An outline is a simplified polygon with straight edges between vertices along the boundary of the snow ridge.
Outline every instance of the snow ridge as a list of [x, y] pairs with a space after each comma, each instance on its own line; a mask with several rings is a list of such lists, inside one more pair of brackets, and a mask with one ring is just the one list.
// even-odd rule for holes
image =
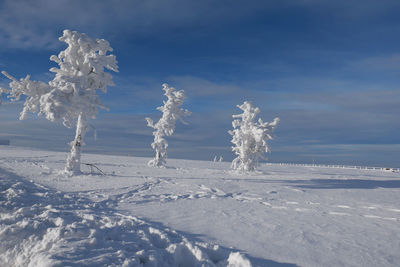
[[53, 191], [35, 183], [24, 180], [12, 173], [0, 169], [0, 241], [2, 245], [0, 249], [0, 266], [55, 266], [59, 265], [78, 266], [231, 266], [251, 266], [250, 262], [241, 254], [215, 245], [191, 240], [173, 230], [134, 217], [121, 214], [112, 209], [105, 203], [99, 203], [93, 202], [79, 193], [64, 193], [57, 191]]

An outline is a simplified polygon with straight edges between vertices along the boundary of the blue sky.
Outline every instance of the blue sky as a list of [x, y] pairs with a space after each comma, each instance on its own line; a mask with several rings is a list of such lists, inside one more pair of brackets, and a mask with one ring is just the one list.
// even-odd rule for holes
[[[169, 139], [169, 158], [211, 159], [217, 154], [230, 161], [233, 157], [230, 148], [231, 115], [241, 112], [235, 106], [248, 99], [262, 110], [260, 115], [266, 122], [277, 116], [282, 119], [271, 145], [272, 152], [268, 157], [271, 162], [311, 162], [367, 165], [400, 166], [400, 16], [400, 1], [340, 1], [308, 0], [274, 1], [208, 0], [200, 1], [170, 0], [57, 1], [43, 0], [34, 1], [0, 0], [0, 68], [19, 78], [29, 74], [35, 79], [46, 81], [52, 78], [48, 69], [55, 65], [48, 58], [66, 48], [58, 39], [64, 28], [86, 33], [93, 38], [103, 38], [109, 41], [119, 62], [120, 72], [114, 75], [115, 85], [101, 99], [110, 108], [110, 112], [102, 112], [92, 123], [97, 129], [97, 142], [89, 132], [84, 151], [143, 156], [151, 156], [152, 129], [147, 127], [144, 119], [147, 115], [157, 120], [161, 114], [155, 109], [163, 100], [161, 84], [165, 82], [179, 89], [184, 89], [188, 97], [185, 106], [194, 113], [187, 119], [189, 125], [178, 125], [174, 136]], [[13, 144], [64, 151], [68, 150], [67, 144], [75, 131], [34, 116], [23, 122], [17, 120], [21, 103], [4, 103], [0, 108], [0, 139], [10, 139]], [[5, 87], [9, 81], [1, 76], [0, 84]]]

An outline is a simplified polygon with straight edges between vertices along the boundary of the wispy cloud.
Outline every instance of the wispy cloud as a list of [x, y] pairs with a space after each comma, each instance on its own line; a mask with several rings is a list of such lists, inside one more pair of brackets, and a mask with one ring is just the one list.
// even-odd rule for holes
[[400, 54], [394, 53], [395, 54], [384, 55], [382, 56], [366, 57], [356, 61], [351, 62], [348, 66], [348, 69], [356, 69], [357, 71], [368, 72], [373, 75], [375, 72], [398, 75], [400, 72]]
[[160, 34], [166, 31], [173, 35], [176, 29], [204, 26], [207, 30], [218, 29], [222, 24], [232, 22], [264, 12], [265, 16], [269, 16], [277, 10], [289, 10], [293, 8], [303, 8], [330, 16], [340, 16], [345, 20], [353, 19], [358, 13], [360, 17], [370, 19], [383, 14], [394, 7], [400, 7], [398, 1], [385, 1], [385, 4], [375, 1], [322, 1], [306, 0], [284, 1], [250, 1], [241, 0], [229, 1], [225, 0], [219, 1], [210, 0], [198, 1], [174, 0], [170, 1], [148, 0], [144, 1], [138, 0], [108, 0], [104, 1], [90, 0], [85, 1], [73, 0], [39, 0], [35, 1], [23, 0], [5, 0], [0, 3], [0, 42], [3, 48], [20, 48], [53, 49], [60, 46], [57, 40], [64, 28], [70, 28], [94, 34], [98, 36], [106, 35], [111, 38], [119, 33], [148, 35], [149, 34]]
[[[262, 110], [260, 117], [267, 121], [278, 115], [282, 120], [275, 133], [276, 137], [271, 143], [272, 153], [269, 157], [271, 161], [288, 161], [311, 162], [313, 158], [325, 163], [383, 164], [396, 165], [395, 157], [388, 158], [397, 152], [391, 147], [399, 144], [399, 140], [393, 133], [400, 132], [400, 126], [398, 117], [400, 96], [398, 91], [384, 90], [373, 91], [351, 91], [338, 94], [330, 91], [322, 91], [311, 94], [276, 92], [265, 93], [260, 92], [252, 102]], [[230, 137], [227, 131], [231, 129], [232, 115], [240, 112], [234, 105], [240, 103], [238, 95], [227, 95], [233, 105], [220, 107], [218, 100], [207, 102], [196, 96], [188, 95], [193, 106], [205, 104], [206, 108], [197, 110], [187, 119], [188, 125], [177, 124], [176, 133], [168, 139], [170, 145], [169, 157], [210, 160], [214, 155], [222, 155], [227, 160], [231, 160], [233, 156], [230, 150]], [[139, 156], [151, 156], [152, 129], [146, 126], [145, 117], [150, 116], [156, 120], [162, 115], [154, 108], [162, 103], [162, 92], [159, 87], [150, 92], [159, 95], [158, 100], [152, 105], [141, 113], [129, 113], [121, 114], [112, 109], [107, 113], [103, 113], [90, 123], [97, 129], [97, 142], [93, 137], [93, 132], [87, 135], [85, 152], [127, 154]], [[33, 118], [27, 121], [17, 121], [18, 113], [22, 107], [20, 103], [7, 104], [0, 106], [0, 119], [3, 133], [15, 144], [64, 151], [68, 150], [67, 144], [73, 137], [74, 129], [68, 129], [59, 124], [54, 124], [42, 119]], [[211, 81], [200, 79], [200, 84], [214, 85], [216, 89], [221, 88], [224, 96], [224, 88], [229, 88], [231, 84], [215, 84]], [[368, 153], [368, 148], [373, 150], [374, 155]], [[279, 102], [279, 106], [273, 106], [274, 102]], [[139, 94], [136, 101], [142, 101]]]
[[[44, 0], [33, 1], [25, 0], [5, 0], [0, 3], [0, 42], [3, 48], [21, 48], [52, 49], [59, 46], [57, 38], [65, 27], [102, 35], [106, 34], [112, 36], [118, 33], [133, 34], [145, 34], [189, 27], [194, 24], [210, 25], [216, 21], [233, 20], [269, 6], [257, 1], [257, 5], [243, 1], [193, 1], [177, 0], [167, 1], [149, 0], [145, 1], [135, 0], [108, 0], [104, 1], [90, 0], [85, 1], [73, 0], [62, 0], [58, 1]], [[229, 3], [229, 12], [225, 9]]]

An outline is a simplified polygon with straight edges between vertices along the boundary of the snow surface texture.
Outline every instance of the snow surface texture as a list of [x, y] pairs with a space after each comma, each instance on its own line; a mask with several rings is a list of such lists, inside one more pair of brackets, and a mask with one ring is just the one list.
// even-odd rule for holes
[[173, 230], [146, 222], [130, 215], [124, 215], [110, 208], [107, 202], [93, 202], [82, 193], [64, 193], [46, 188], [41, 185], [31, 182], [3, 169], [0, 169], [0, 201], [1, 205], [0, 216], [0, 266], [36, 266], [73, 265], [80, 266], [84, 265], [101, 266], [251, 266], [250, 262], [238, 252], [231, 252], [218, 246], [200, 242], [192, 242], [182, 235]]
[[365, 170], [269, 165], [259, 165], [259, 172], [252, 174], [240, 174], [228, 170], [229, 163], [177, 160], [169, 159], [167, 168], [152, 168], [147, 166], [147, 158], [124, 157], [83, 154], [83, 162], [96, 164], [107, 175], [91, 172], [88, 167], [81, 176], [68, 177], [56, 175], [63, 166], [64, 153], [29, 150], [11, 147], [0, 147], [1, 212], [0, 221], [0, 266], [37, 264], [80, 266], [84, 265], [183, 266], [296, 266], [398, 266], [400, 259], [400, 174], [375, 170]]
[[164, 105], [156, 108], [163, 113], [163, 114], [159, 121], [155, 124], [151, 118], [146, 118], [147, 123], [149, 127], [150, 127], [156, 130], [153, 132], [154, 140], [151, 145], [155, 152], [156, 153], [155, 158], [149, 161], [148, 165], [155, 167], [163, 167], [166, 165], [167, 151], [168, 144], [164, 137], [165, 136], [170, 136], [174, 133], [176, 122], [176, 120], [180, 120], [182, 123], [186, 124], [181, 117], [190, 115], [192, 113], [190, 111], [180, 108], [184, 101], [186, 97], [183, 89], [178, 91], [175, 88], [167, 86], [169, 85], [165, 83], [163, 85], [164, 94], [167, 98], [167, 101], [163, 101]]
[[71, 152], [67, 160], [65, 171], [70, 174], [80, 174], [80, 168], [81, 148], [83, 145], [84, 136], [88, 128], [88, 121], [90, 118], [94, 119], [98, 112], [98, 108], [107, 109], [101, 102], [96, 90], [100, 90], [106, 93], [107, 87], [114, 85], [112, 81], [112, 75], [104, 71], [105, 69], [116, 72], [118, 71], [116, 56], [107, 53], [112, 51], [112, 49], [107, 41], [103, 39], [92, 40], [86, 34], [68, 30], [64, 30], [59, 40], [66, 43], [68, 47], [57, 55], [51, 55], [50, 60], [58, 64], [60, 68], [51, 68], [50, 71], [56, 73], [55, 77], [48, 84], [38, 81], [31, 81], [29, 75], [19, 81], [4, 71], [2, 73], [12, 81], [9, 85], [11, 90], [0, 89], [5, 92], [9, 92], [11, 100], [20, 100], [21, 94], [26, 96], [23, 110], [20, 116], [21, 120], [26, 118], [28, 112], [39, 113], [39, 115], [45, 115], [47, 119], [53, 122], [59, 120], [63, 120], [63, 124], [67, 127], [72, 127], [76, 122], [76, 133], [74, 141], [70, 142], [71, 148]]
[[232, 123], [234, 130], [230, 130], [229, 133], [233, 136], [231, 141], [234, 145], [231, 150], [238, 156], [232, 161], [232, 168], [240, 172], [255, 171], [260, 158], [264, 159], [263, 153], [270, 151], [268, 146], [267, 141], [272, 139], [271, 134], [276, 127], [279, 121], [279, 118], [275, 118], [272, 122], [263, 122], [260, 117], [256, 123], [255, 120], [256, 116], [260, 113], [260, 109], [257, 107], [254, 108], [250, 102], [246, 101], [241, 105], [236, 106], [244, 112], [241, 114], [231, 116], [236, 119]]

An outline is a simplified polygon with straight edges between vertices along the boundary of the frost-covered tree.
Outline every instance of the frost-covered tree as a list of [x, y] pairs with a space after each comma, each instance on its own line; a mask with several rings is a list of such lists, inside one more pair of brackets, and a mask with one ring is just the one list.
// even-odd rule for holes
[[223, 161], [223, 157], [221, 156], [220, 155], [218, 159], [217, 155], [215, 155], [213, 159], [213, 162], [222, 162]]
[[255, 119], [260, 110], [258, 107], [254, 108], [250, 102], [246, 101], [241, 105], [236, 106], [244, 112], [238, 115], [233, 115], [234, 120], [233, 120], [232, 125], [234, 129], [229, 131], [229, 134], [233, 136], [231, 142], [233, 143], [232, 150], [237, 156], [232, 162], [232, 167], [234, 170], [247, 172], [248, 171], [255, 171], [260, 158], [264, 158], [262, 153], [270, 151], [268, 146], [267, 141], [272, 139], [271, 134], [276, 127], [279, 121], [279, 118], [275, 118], [272, 122], [263, 122], [260, 117], [256, 123]]
[[148, 165], [156, 167], [163, 167], [166, 163], [168, 142], [164, 138], [164, 136], [171, 136], [174, 132], [177, 119], [186, 124], [181, 117], [190, 115], [192, 113], [179, 107], [183, 104], [186, 97], [183, 89], [176, 92], [176, 89], [167, 85], [169, 84], [163, 84], [164, 95], [167, 97], [167, 101], [163, 101], [164, 105], [156, 108], [163, 113], [159, 121], [155, 125], [152, 119], [146, 117], [147, 125], [156, 130], [153, 132], [154, 140], [151, 145], [155, 152], [155, 158], [149, 161]]
[[27, 96], [22, 113], [20, 118], [23, 119], [28, 111], [37, 112], [44, 115], [50, 121], [57, 121], [62, 120], [64, 125], [69, 128], [76, 124], [76, 130], [75, 139], [70, 143], [71, 147], [71, 152], [68, 157], [65, 172], [72, 175], [80, 173], [80, 168], [81, 148], [83, 144], [83, 138], [88, 129], [88, 120], [95, 118], [98, 112], [98, 108], [107, 109], [101, 102], [96, 90], [107, 91], [107, 86], [113, 85], [111, 73], [105, 72], [105, 68], [118, 73], [118, 68], [116, 59], [114, 55], [107, 53], [113, 50], [105, 39], [99, 39], [93, 40], [85, 34], [74, 31], [64, 30], [63, 36], [58, 39], [69, 46], [57, 55], [52, 55], [49, 59], [59, 64], [58, 68], [51, 68], [50, 71], [55, 73], [55, 77], [48, 84], [30, 80], [29, 76], [19, 81], [4, 72], [2, 73], [12, 80], [10, 84], [11, 90], [11, 97], [18, 99], [23, 94]]
[[108, 42], [103, 39], [98, 39], [94, 40], [90, 38], [85, 34], [74, 31], [64, 30], [63, 35], [59, 40], [67, 43], [68, 47], [57, 56], [54, 55], [49, 58], [58, 64], [60, 68], [52, 68], [49, 70], [56, 73], [54, 79], [49, 83], [54, 89], [40, 98], [41, 106], [41, 112], [51, 121], [63, 120], [63, 124], [67, 127], [72, 127], [76, 122], [76, 131], [74, 140], [70, 143], [71, 147], [71, 152], [68, 158], [65, 170], [67, 173], [74, 174], [80, 173], [81, 148], [83, 145], [84, 136], [88, 129], [88, 120], [95, 118], [98, 112], [98, 108], [107, 109], [101, 102], [97, 93], [97, 89], [107, 93], [107, 86], [114, 86], [111, 73], [105, 72], [105, 68], [118, 73], [118, 68], [116, 59], [114, 55], [107, 53], [113, 51]]

